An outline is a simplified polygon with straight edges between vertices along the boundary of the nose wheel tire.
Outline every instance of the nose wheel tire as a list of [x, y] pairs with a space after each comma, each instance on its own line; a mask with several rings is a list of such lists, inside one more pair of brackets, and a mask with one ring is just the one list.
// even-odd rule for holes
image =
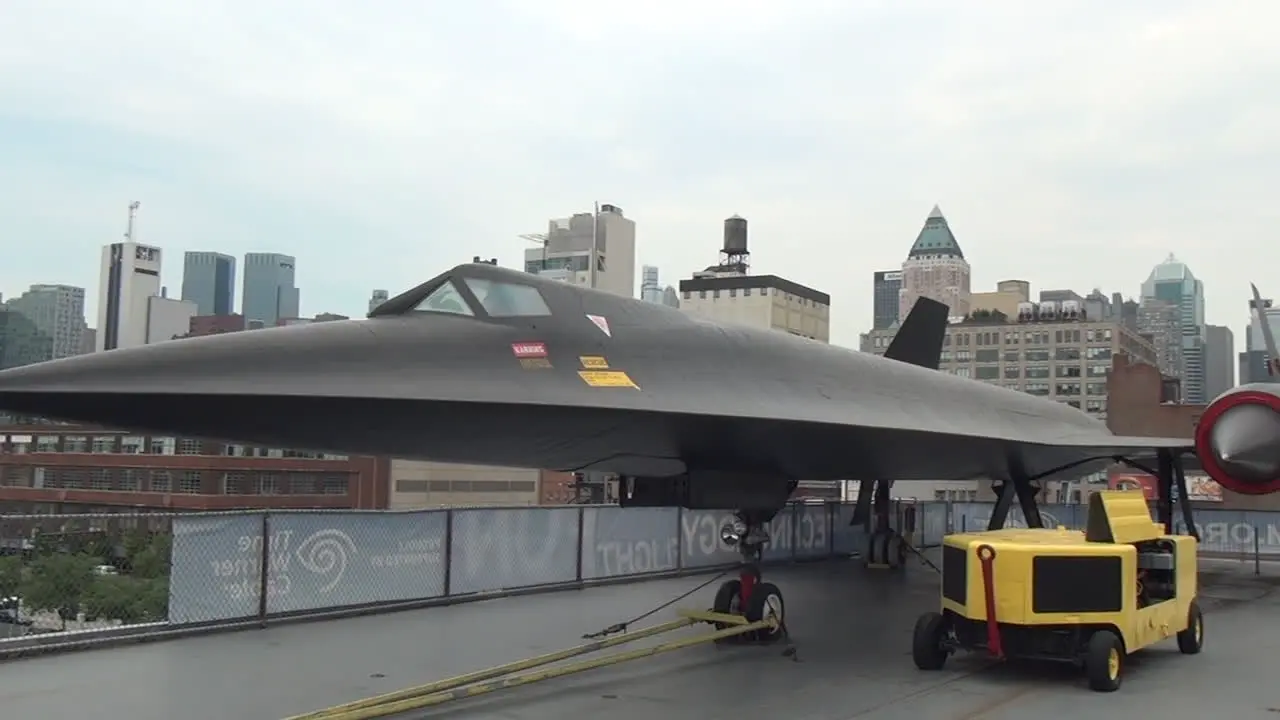
[[[750, 642], [769, 644], [776, 642], [784, 637], [785, 602], [779, 589], [771, 583], [757, 581], [744, 608], [741, 601], [741, 582], [735, 579], [724, 582], [718, 590], [713, 603], [713, 612], [740, 615], [750, 622], [758, 622], [770, 617], [774, 618], [778, 624], [774, 630], [765, 629], [734, 636], [717, 641], [720, 644], [728, 644]], [[731, 625], [716, 623], [716, 629], [726, 629]]]
[[1188, 613], [1188, 624], [1185, 630], [1178, 633], [1176, 637], [1179, 650], [1185, 654], [1198, 654], [1203, 649], [1204, 634], [1203, 615], [1197, 602], [1193, 600], [1190, 605]]
[[754, 587], [748, 601], [745, 616], [748, 621], [755, 622], [772, 618], [777, 622], [773, 629], [766, 628], [748, 634], [753, 641], [762, 644], [772, 644], [782, 639], [785, 635], [785, 603], [781, 592], [773, 583], [761, 582]]

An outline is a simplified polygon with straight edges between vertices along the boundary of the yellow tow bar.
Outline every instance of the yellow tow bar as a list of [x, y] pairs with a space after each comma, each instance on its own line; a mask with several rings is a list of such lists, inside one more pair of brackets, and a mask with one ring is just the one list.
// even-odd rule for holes
[[[487, 694], [502, 689], [517, 687], [690, 647], [760, 630], [777, 630], [777, 620], [772, 617], [750, 623], [743, 616], [701, 611], [681, 611], [681, 619], [591, 642], [563, 650], [406, 689], [290, 717], [285, 720], [369, 720]], [[728, 626], [714, 632], [531, 672], [521, 672], [687, 627], [703, 622]]]

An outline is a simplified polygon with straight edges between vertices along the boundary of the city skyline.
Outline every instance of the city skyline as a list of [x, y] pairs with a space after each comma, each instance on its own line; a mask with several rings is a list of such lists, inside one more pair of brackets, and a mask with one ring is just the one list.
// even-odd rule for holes
[[[243, 286], [252, 284], [248, 276], [243, 276], [242, 292], [235, 293], [237, 276], [239, 266], [235, 257], [216, 251], [185, 251], [182, 273], [175, 286], [182, 288], [182, 293], [176, 293], [171, 296], [175, 300], [188, 294], [189, 276], [194, 268], [192, 259], [217, 259], [221, 261], [229, 262], [229, 272], [218, 282], [230, 284], [230, 292], [225, 300], [219, 300], [219, 308], [229, 303], [232, 311], [228, 313], [213, 313], [195, 312], [194, 315], [208, 316], [213, 315], [238, 315], [244, 313], [244, 297]], [[280, 253], [269, 253], [257, 252], [244, 255], [246, 260], [258, 259], [268, 263], [283, 264], [287, 268], [288, 278], [281, 280], [279, 287], [272, 283], [272, 292], [276, 306], [295, 309], [292, 314], [279, 314], [270, 322], [261, 323], [268, 326], [288, 318], [306, 319], [309, 315], [301, 309], [298, 299], [300, 294], [293, 278], [293, 267], [296, 262], [296, 258]], [[926, 218], [923, 230], [919, 231], [908, 255], [908, 261], [919, 255], [918, 247], [935, 223], [940, 223], [950, 243], [957, 243], [939, 207], [935, 205]], [[635, 296], [639, 298], [644, 295], [646, 284], [652, 280], [647, 274], [656, 270], [658, 266], [631, 261], [636, 270]], [[100, 288], [95, 292], [86, 293], [84, 303], [86, 323], [84, 330], [91, 335], [97, 330], [89, 321], [94, 315], [95, 305], [93, 298], [103, 296], [104, 290]], [[1247, 349], [1237, 343], [1243, 343], [1248, 336], [1247, 332], [1237, 333], [1226, 323], [1219, 326], [1228, 329], [1225, 338], [1231, 342], [1231, 351], [1233, 355]], [[902, 274], [901, 269], [891, 271], [876, 271], [872, 289], [879, 292], [877, 283], [883, 282], [887, 272], [901, 286], [902, 280], [897, 280]], [[1138, 286], [1140, 291], [1133, 296], [1141, 298], [1146, 292], [1153, 281], [1156, 270], [1153, 270], [1146, 280]], [[1199, 317], [1204, 317], [1204, 282], [1193, 279], [1199, 288], [1200, 306]], [[878, 311], [877, 307], [882, 303], [889, 306], [888, 297], [875, 299], [866, 305], [871, 308], [873, 316]], [[526, 247], [524, 254], [524, 264], [528, 265], [532, 256], [545, 254], [545, 250], [533, 250]], [[1181, 267], [1185, 267], [1176, 257], [1175, 253], [1168, 253], [1163, 264], [1175, 263]], [[341, 310], [336, 316], [333, 310], [327, 309], [310, 315], [334, 317], [341, 315]], [[29, 288], [50, 287], [74, 288], [76, 286], [60, 285], [46, 285], [32, 284]], [[635, 222], [627, 219], [629, 237], [635, 235]], [[167, 288], [173, 278], [169, 276], [159, 280], [162, 287]], [[554, 232], [556, 223], [563, 223], [566, 230], [570, 219], [552, 221], [552, 228]], [[616, 212], [621, 219], [621, 210], [609, 205], [604, 205], [611, 212]], [[365, 299], [365, 312], [372, 307], [366, 294]], [[958, 245], [954, 246], [958, 257], [963, 258]], [[1240, 325], [1246, 328], [1251, 321], [1247, 320]], [[1213, 327], [1212, 323], [1202, 323], [1202, 327]], [[99, 341], [99, 347], [107, 340], [103, 336]], [[838, 337], [844, 333], [838, 331], [832, 334]], [[349, 316], [358, 316], [362, 314], [358, 311]], [[843, 344], [834, 339], [832, 344]], [[104, 253], [111, 245], [103, 247]], [[857, 345], [845, 345], [856, 349]], [[375, 292], [384, 293], [389, 292], [380, 290]], [[285, 293], [282, 301], [281, 290]], [[1162, 264], [1156, 264], [1157, 270]], [[524, 238], [532, 239], [531, 235]], [[872, 328], [868, 326], [864, 331]]]

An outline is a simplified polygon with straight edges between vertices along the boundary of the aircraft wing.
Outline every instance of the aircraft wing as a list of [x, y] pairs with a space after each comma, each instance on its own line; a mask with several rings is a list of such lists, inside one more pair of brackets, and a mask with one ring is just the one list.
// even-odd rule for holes
[[[117, 427], [297, 448], [560, 470], [594, 469], [638, 476], [664, 477], [710, 473], [808, 479], [956, 480], [1045, 474], [1057, 468], [1160, 448], [1192, 449], [1190, 439], [1114, 437], [1102, 422], [1066, 405], [921, 367], [771, 331], [706, 322], [679, 311], [487, 265], [463, 265], [386, 302], [366, 319], [256, 330], [78, 356], [0, 372], [0, 409]], [[907, 340], [926, 359], [932, 340]]]

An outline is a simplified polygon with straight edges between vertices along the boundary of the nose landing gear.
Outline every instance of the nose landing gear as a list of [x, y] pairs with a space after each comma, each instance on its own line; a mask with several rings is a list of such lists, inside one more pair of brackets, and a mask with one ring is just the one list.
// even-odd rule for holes
[[[721, 529], [721, 540], [726, 544], [736, 548], [742, 559], [738, 578], [726, 581], [718, 588], [713, 605], [713, 612], [744, 617], [748, 623], [770, 619], [776, 621], [773, 625], [757, 631], [727, 638], [723, 642], [752, 642], [760, 644], [772, 644], [786, 637], [784, 596], [776, 585], [762, 580], [761, 565], [763, 550], [771, 538], [764, 522], [740, 512], [736, 520], [725, 524]], [[716, 623], [717, 628], [723, 629], [729, 625]]]

